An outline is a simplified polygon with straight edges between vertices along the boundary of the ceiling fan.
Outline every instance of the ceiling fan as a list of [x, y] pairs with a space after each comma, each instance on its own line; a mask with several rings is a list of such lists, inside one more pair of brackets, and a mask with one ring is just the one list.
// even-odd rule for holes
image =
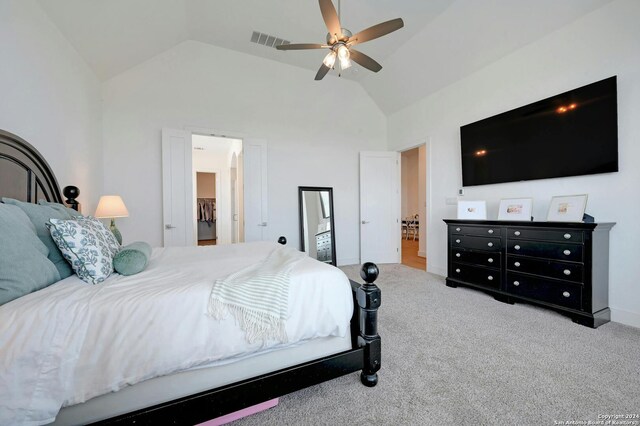
[[315, 44], [311, 43], [295, 44], [286, 44], [277, 46], [277, 50], [296, 50], [329, 48], [330, 52], [326, 55], [320, 68], [315, 76], [315, 80], [322, 80], [329, 70], [333, 68], [337, 57], [342, 70], [349, 68], [352, 60], [364, 67], [374, 72], [380, 71], [383, 67], [370, 57], [354, 49], [353, 46], [375, 39], [402, 28], [404, 24], [401, 18], [390, 20], [370, 27], [354, 35], [349, 30], [342, 28], [338, 14], [331, 0], [318, 0], [322, 16], [329, 31], [326, 38], [327, 44]]

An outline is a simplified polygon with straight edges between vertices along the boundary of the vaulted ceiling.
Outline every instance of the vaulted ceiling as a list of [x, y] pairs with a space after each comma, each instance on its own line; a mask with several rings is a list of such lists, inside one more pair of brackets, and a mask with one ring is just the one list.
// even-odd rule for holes
[[[612, 0], [339, 0], [342, 25], [354, 33], [377, 23], [399, 17], [403, 18], [406, 27], [387, 36], [361, 45], [358, 49], [382, 63], [383, 68], [377, 75], [355, 65], [341, 77], [358, 81], [386, 115], [392, 113], [483, 67], [505, 55], [554, 31]], [[314, 84], [331, 84], [330, 77], [318, 83], [312, 81], [325, 53], [317, 50], [285, 52], [250, 42], [254, 30], [294, 42], [323, 43], [326, 33], [317, 0], [38, 0], [45, 12], [101, 79], [106, 80], [173, 47], [186, 40], [195, 40], [280, 62], [309, 69], [309, 79]]]

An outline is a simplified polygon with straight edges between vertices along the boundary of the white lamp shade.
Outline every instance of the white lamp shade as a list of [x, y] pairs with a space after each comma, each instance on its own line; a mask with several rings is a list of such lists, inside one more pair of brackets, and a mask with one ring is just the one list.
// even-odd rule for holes
[[121, 197], [116, 195], [107, 195], [101, 197], [99, 201], [98, 206], [95, 213], [95, 217], [100, 218], [105, 218], [128, 217], [129, 215], [128, 211]]

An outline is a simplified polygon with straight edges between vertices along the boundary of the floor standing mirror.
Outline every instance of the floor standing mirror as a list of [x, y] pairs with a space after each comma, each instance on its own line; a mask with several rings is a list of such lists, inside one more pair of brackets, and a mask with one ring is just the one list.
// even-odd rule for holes
[[336, 265], [335, 235], [333, 211], [333, 196], [331, 187], [299, 187], [299, 200], [300, 232], [301, 250], [305, 252], [311, 257], [329, 264]]

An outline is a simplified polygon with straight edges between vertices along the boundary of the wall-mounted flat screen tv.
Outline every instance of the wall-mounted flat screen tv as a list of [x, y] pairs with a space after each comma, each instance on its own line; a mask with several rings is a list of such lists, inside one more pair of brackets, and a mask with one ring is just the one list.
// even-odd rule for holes
[[462, 177], [463, 186], [468, 186], [614, 172], [618, 172], [618, 145], [616, 76], [497, 115], [461, 127]]

